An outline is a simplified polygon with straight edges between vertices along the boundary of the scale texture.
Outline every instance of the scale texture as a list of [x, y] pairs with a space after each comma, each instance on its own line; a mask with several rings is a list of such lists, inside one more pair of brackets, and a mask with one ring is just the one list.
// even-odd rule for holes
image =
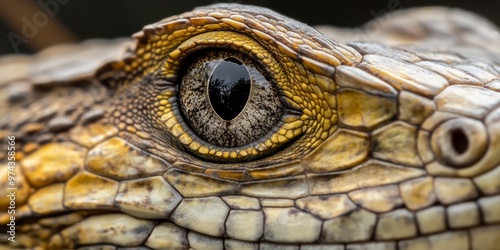
[[[465, 11], [445, 8], [409, 9], [390, 13], [358, 29], [342, 29], [326, 26], [313, 28], [267, 9], [233, 4], [220, 4], [201, 8], [148, 25], [130, 39], [85, 42], [77, 45], [58, 46], [32, 56], [7, 56], [0, 59], [0, 137], [3, 146], [15, 141], [15, 162], [11, 150], [0, 152], [0, 219], [2, 226], [10, 223], [11, 189], [15, 188], [15, 238], [9, 241], [8, 227], [2, 227], [0, 248], [78, 249], [499, 249], [500, 243], [500, 31], [485, 19]], [[253, 80], [248, 101], [240, 114], [230, 121], [214, 116], [209, 119], [202, 115], [193, 120], [191, 114], [214, 114], [202, 85], [208, 75], [203, 59], [235, 57], [244, 64]], [[244, 140], [234, 143], [229, 140], [241, 134]]]

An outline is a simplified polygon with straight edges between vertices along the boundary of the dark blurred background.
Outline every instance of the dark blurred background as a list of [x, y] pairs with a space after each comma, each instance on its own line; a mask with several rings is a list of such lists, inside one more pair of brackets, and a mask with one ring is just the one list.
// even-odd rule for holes
[[[214, 3], [231, 2], [264, 6], [272, 9], [311, 25], [324, 24], [330, 24], [341, 27], [350, 27], [359, 26], [376, 16], [395, 8], [409, 8], [419, 6], [449, 6], [469, 10], [484, 16], [500, 27], [500, 1], [458, 0], [385, 0], [379, 1], [355, 0], [333, 1], [329, 0], [309, 1], [232, 0], [198, 1], [187, 1], [171, 0], [155, 1], [151, 0], [137, 1], [131, 0], [113, 1], [91, 0], [80, 1], [74, 0], [0, 0], [0, 54], [21, 53], [32, 53], [40, 50], [54, 43], [63, 42], [81, 41], [90, 38], [111, 38], [129, 36], [139, 30], [145, 25], [159, 20], [166, 17], [188, 11], [197, 6], [208, 5]], [[32, 37], [28, 38], [22, 34], [27, 34]]]

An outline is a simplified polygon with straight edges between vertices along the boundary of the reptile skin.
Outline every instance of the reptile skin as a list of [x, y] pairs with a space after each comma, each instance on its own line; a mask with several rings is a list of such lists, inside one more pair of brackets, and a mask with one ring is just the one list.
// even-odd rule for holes
[[[392, 12], [356, 30], [321, 27], [315, 29], [267, 9], [233, 4], [204, 7], [148, 25], [131, 40], [95, 41], [50, 49], [33, 56], [8, 56], [0, 59], [0, 135], [3, 145], [15, 142], [15, 162], [9, 159], [13, 154], [3, 146], [0, 155], [0, 221], [2, 225], [0, 248], [71, 249], [459, 249], [500, 249], [500, 35], [498, 29], [482, 18], [464, 11], [444, 8], [429, 8]], [[215, 145], [192, 130], [193, 123], [180, 107], [179, 87], [190, 73], [190, 62], [206, 52], [237, 54], [261, 66], [284, 106], [283, 113], [271, 129], [252, 142], [234, 147]], [[15, 187], [15, 239], [9, 233], [11, 193]], [[205, 105], [202, 100], [185, 105]], [[254, 127], [245, 127], [252, 135]]]

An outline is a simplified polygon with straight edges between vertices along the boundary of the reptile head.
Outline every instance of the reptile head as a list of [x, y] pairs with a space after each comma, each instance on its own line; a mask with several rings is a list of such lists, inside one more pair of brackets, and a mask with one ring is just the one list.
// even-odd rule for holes
[[[197, 9], [147, 26], [134, 36], [134, 42], [122, 59], [104, 65], [96, 73], [100, 87], [108, 89], [109, 97], [99, 105], [107, 110], [102, 119], [73, 127], [61, 141], [47, 143], [20, 161], [26, 181], [26, 195], [27, 210], [22, 216], [36, 221], [33, 227], [46, 229], [48, 224], [54, 224], [46, 235], [32, 234], [46, 242], [46, 247], [72, 247], [103, 244], [128, 247], [144, 245], [151, 248], [270, 248], [280, 246], [311, 248], [324, 246], [393, 248], [455, 246], [491, 247], [498, 241], [500, 214], [500, 129], [499, 56], [495, 60], [440, 50], [431, 52], [413, 47], [391, 47], [369, 42], [339, 43], [308, 26], [267, 9], [249, 6], [220, 4]], [[43, 197], [50, 193], [59, 195], [47, 202]], [[42, 171], [49, 171], [49, 176], [40, 177]], [[441, 15], [451, 10], [439, 9]], [[65, 155], [53, 156], [56, 150]]]

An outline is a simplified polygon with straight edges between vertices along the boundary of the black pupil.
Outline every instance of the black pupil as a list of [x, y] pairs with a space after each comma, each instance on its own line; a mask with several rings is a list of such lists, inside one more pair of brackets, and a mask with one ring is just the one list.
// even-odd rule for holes
[[212, 74], [209, 81], [208, 90], [210, 102], [216, 113], [223, 119], [229, 121], [236, 117], [243, 109], [248, 100], [251, 86], [251, 81], [250, 76], [246, 67], [242, 62], [234, 58], [228, 58], [218, 64]]

